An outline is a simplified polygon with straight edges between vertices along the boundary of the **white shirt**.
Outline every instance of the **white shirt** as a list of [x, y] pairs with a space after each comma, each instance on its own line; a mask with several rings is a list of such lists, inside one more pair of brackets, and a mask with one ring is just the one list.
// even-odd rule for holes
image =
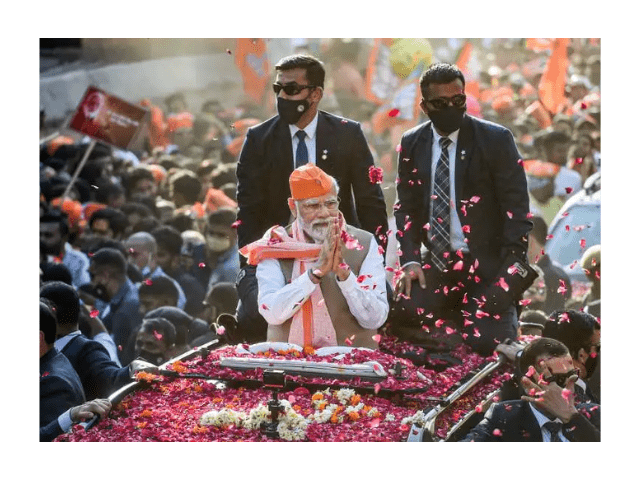
[[[447, 135], [451, 143], [447, 149], [448, 153], [450, 176], [450, 198], [451, 202], [450, 215], [450, 238], [452, 251], [462, 250], [464, 252], [469, 252], [468, 246], [464, 241], [464, 236], [461, 223], [457, 212], [456, 205], [455, 176], [457, 142], [459, 134], [459, 129]], [[431, 176], [430, 195], [433, 195], [434, 187], [434, 180], [436, 167], [441, 155], [442, 151], [439, 141], [442, 136], [437, 133], [432, 124], [431, 126], [433, 134], [432, 153]], [[430, 202], [430, 208], [433, 209], [433, 202]], [[429, 212], [429, 218], [431, 218], [431, 212]]]
[[[312, 121], [303, 129], [306, 133], [305, 142], [308, 153], [308, 163], [316, 165], [316, 133], [318, 121], [318, 114], [317, 112]], [[292, 139], [293, 157], [293, 167], [295, 170], [295, 158], [299, 140], [296, 134], [300, 129], [294, 124], [289, 124], [289, 127]]]
[[[559, 171], [554, 180], [554, 196], [563, 196], [568, 198], [572, 196], [582, 189], [582, 178], [578, 172], [569, 168], [562, 166]], [[570, 193], [567, 193], [566, 187], [571, 189]]]
[[[552, 421], [541, 412], [535, 408], [530, 404], [528, 404], [532, 411], [537, 421], [540, 426], [542, 435], [543, 442], [551, 442], [551, 432], [544, 427], [545, 423]], [[563, 434], [562, 430], [559, 430], [558, 434], [559, 438], [562, 442], [570, 442]], [[562, 422], [558, 419], [554, 420], [562, 425]]]
[[[359, 283], [354, 273], [350, 272], [349, 277], [344, 281], [336, 281], [343, 294], [351, 312], [361, 326], [366, 329], [376, 329], [383, 325], [386, 320], [389, 309], [386, 287], [386, 280], [382, 257], [378, 250], [378, 244], [372, 238], [369, 250], [362, 264], [360, 271], [363, 281]], [[277, 259], [267, 259], [258, 264], [256, 272], [259, 287], [258, 302], [259, 306], [266, 305], [266, 309], [260, 308], [260, 312], [269, 324], [280, 325], [293, 316], [312, 293], [316, 286], [305, 272], [287, 285]]]

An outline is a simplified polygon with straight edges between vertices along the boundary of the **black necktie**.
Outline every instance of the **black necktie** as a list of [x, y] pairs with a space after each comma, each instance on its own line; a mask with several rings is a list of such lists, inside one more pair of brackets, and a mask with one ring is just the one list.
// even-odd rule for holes
[[447, 261], [443, 256], [445, 252], [450, 251], [450, 175], [448, 151], [448, 147], [453, 142], [447, 137], [441, 137], [439, 141], [441, 148], [441, 154], [435, 170], [433, 193], [435, 197], [432, 201], [432, 212], [430, 222], [432, 235], [431, 244], [432, 263], [441, 271], [446, 267]]
[[544, 427], [551, 433], [551, 442], [561, 442], [561, 440], [559, 436], [559, 432], [562, 428], [561, 424], [557, 422], [550, 422], [552, 421], [544, 423]]
[[308, 163], [308, 152], [305, 141], [306, 134], [304, 130], [298, 130], [295, 135], [298, 137], [298, 144], [296, 152], [295, 168], [297, 168]]

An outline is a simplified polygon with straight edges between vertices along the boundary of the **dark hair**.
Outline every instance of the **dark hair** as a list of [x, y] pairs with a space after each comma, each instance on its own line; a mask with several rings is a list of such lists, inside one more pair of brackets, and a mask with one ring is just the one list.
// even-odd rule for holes
[[59, 325], [76, 325], [79, 319], [80, 309], [79, 297], [75, 288], [65, 283], [58, 281], [50, 281], [43, 284], [40, 289], [40, 297], [48, 299], [55, 304], [57, 321]]
[[91, 255], [91, 264], [98, 266], [106, 266], [113, 267], [117, 271], [123, 275], [126, 275], [127, 269], [127, 262], [125, 257], [119, 250], [112, 248], [102, 248]]
[[237, 184], [236, 167], [232, 164], [221, 164], [212, 172], [211, 177], [212, 186], [218, 190], [222, 185], [229, 183]]
[[229, 282], [218, 282], [212, 286], [211, 290], [207, 293], [206, 300], [208, 304], [217, 306], [217, 314], [224, 313], [235, 314], [238, 302], [238, 292], [235, 283]]
[[531, 218], [533, 225], [529, 235], [533, 237], [536, 241], [542, 245], [545, 245], [548, 231], [548, 227], [545, 221], [541, 216], [536, 215]]
[[153, 318], [144, 318], [140, 330], [141, 331], [152, 333], [156, 332], [162, 335], [162, 340], [164, 344], [168, 346], [176, 344], [176, 329], [172, 323], [164, 318], [159, 317]]
[[150, 232], [154, 237], [158, 247], [161, 247], [174, 257], [180, 255], [182, 244], [182, 237], [179, 231], [174, 227], [167, 225], [158, 227]]
[[55, 281], [59, 281], [66, 284], [71, 285], [73, 281], [71, 273], [68, 267], [63, 264], [51, 263], [46, 263], [41, 266], [42, 273], [41, 280], [42, 282]]
[[44, 334], [44, 340], [47, 345], [52, 345], [55, 341], [57, 324], [56, 315], [50, 303], [41, 299], [40, 302], [40, 329]]
[[61, 236], [65, 236], [69, 233], [69, 229], [68, 218], [67, 214], [55, 208], [49, 208], [40, 218], [40, 223], [56, 223], [59, 225], [60, 231]]
[[229, 227], [236, 221], [236, 217], [237, 215], [235, 209], [227, 207], [222, 207], [217, 210], [209, 214], [207, 218], [207, 225], [221, 225]]
[[177, 305], [179, 294], [178, 290], [172, 279], [165, 275], [159, 275], [141, 282], [138, 290], [139, 296], [146, 295], [150, 295], [165, 298], [173, 305]]
[[187, 230], [198, 230], [194, 226], [194, 221], [189, 214], [185, 213], [181, 213], [174, 215], [171, 219], [166, 221], [165, 224], [173, 227], [181, 233]]
[[585, 312], [570, 309], [568, 310], [557, 310], [552, 313], [544, 328], [543, 335], [545, 337], [556, 339], [566, 345], [572, 357], [577, 358], [579, 350], [583, 348], [588, 352], [590, 349], [590, 344], [591, 338], [595, 330], [600, 330], [600, 325], [595, 316]]
[[538, 366], [537, 359], [542, 356], [547, 356], [555, 358], [561, 357], [569, 355], [569, 350], [564, 344], [559, 341], [552, 338], [543, 337], [535, 340], [525, 346], [525, 347], [519, 361], [519, 368], [523, 375], [527, 372], [530, 366], [532, 366], [537, 369]]
[[543, 327], [547, 321], [547, 315], [543, 311], [539, 310], [524, 310], [521, 314], [519, 318], [519, 322], [524, 323], [532, 323], [537, 324]]
[[148, 168], [142, 167], [136, 167], [127, 174], [126, 181], [126, 185], [128, 196], [131, 196], [136, 185], [140, 181], [146, 179], [150, 180], [155, 183], [155, 179], [152, 173]]
[[97, 190], [95, 190], [94, 195], [96, 202], [104, 204], [108, 204], [112, 199], [116, 198], [121, 195], [125, 195], [125, 189], [120, 185], [108, 180], [103, 180], [101, 179], [96, 182]]
[[191, 329], [193, 322], [193, 318], [188, 314], [182, 310], [176, 307], [163, 306], [146, 313], [144, 319], [161, 318], [170, 322], [174, 327], [176, 331], [176, 344], [183, 344], [188, 343]]
[[305, 70], [305, 74], [309, 84], [324, 88], [325, 70], [322, 62], [313, 56], [301, 54], [295, 54], [282, 58], [275, 66], [275, 71], [286, 71], [301, 68]]
[[92, 228], [95, 221], [99, 219], [107, 220], [112, 231], [115, 237], [123, 234], [128, 225], [128, 220], [126, 215], [118, 209], [106, 207], [93, 213], [89, 221], [89, 227]]
[[178, 174], [171, 179], [171, 185], [173, 186], [174, 192], [180, 193], [184, 198], [187, 203], [192, 204], [198, 200], [202, 186], [200, 181], [194, 173], [185, 171]]
[[445, 63], [436, 63], [429, 66], [428, 69], [424, 71], [420, 79], [420, 87], [423, 98], [428, 99], [428, 86], [433, 83], [440, 84], [444, 84], [452, 82], [459, 78], [462, 82], [463, 88], [465, 85], [465, 79], [463, 74], [456, 65]]
[[571, 138], [564, 133], [559, 131], [552, 130], [547, 132], [543, 135], [542, 142], [545, 153], [548, 153], [554, 145], [558, 144], [569, 143]]
[[141, 232], [147, 232], [149, 233], [157, 228], [162, 225], [158, 219], [153, 216], [149, 216], [142, 219], [134, 225], [132, 229], [131, 234]]
[[145, 218], [153, 215], [152, 210], [146, 205], [142, 203], [136, 202], [130, 202], [123, 204], [119, 209], [126, 215], [137, 214], [141, 216], [139, 217]]

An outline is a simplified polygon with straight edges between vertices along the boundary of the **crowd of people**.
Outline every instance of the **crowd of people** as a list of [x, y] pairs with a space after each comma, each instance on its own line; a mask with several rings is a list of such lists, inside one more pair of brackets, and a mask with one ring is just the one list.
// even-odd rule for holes
[[[108, 396], [142, 371], [219, 337], [226, 342], [289, 341], [311, 349], [333, 344], [376, 348], [377, 332], [437, 348], [464, 342], [483, 355], [491, 355], [498, 345], [532, 335], [557, 339], [560, 346], [547, 344], [530, 354], [527, 346], [519, 367], [538, 371], [524, 375], [522, 385], [552, 402], [546, 413], [575, 428], [577, 409], [557, 407], [558, 392], [539, 378], [570, 372], [582, 391], [580, 403], [598, 404], [600, 305], [600, 248], [594, 245], [576, 260], [591, 282], [589, 290], [576, 295], [566, 271], [544, 252], [549, 226], [566, 200], [580, 191], [589, 177], [600, 171], [600, 63], [598, 42], [572, 41], [567, 48], [566, 90], [552, 113], [541, 100], [548, 50], [495, 44], [477, 78], [477, 97], [468, 92], [470, 80], [454, 63], [434, 62], [420, 74], [420, 113], [412, 124], [399, 122], [404, 134], [376, 127], [375, 118], [384, 107], [367, 100], [365, 74], [357, 65], [358, 50], [339, 42], [319, 59], [304, 52], [283, 58], [274, 68], [275, 113], [265, 105], [245, 103], [228, 108], [213, 98], [195, 112], [178, 92], [159, 106], [144, 98], [137, 101], [151, 112], [143, 149], [127, 152], [67, 131], [48, 136], [40, 146], [40, 192], [41, 440], [50, 440], [74, 423], [109, 411]], [[498, 406], [473, 435], [474, 440], [496, 439], [495, 430], [508, 416]], [[582, 342], [561, 333], [565, 320], [588, 323], [590, 335]], [[89, 148], [88, 160], [75, 179], [74, 172]], [[535, 363], [543, 354], [553, 358], [546, 366]], [[594, 431], [578, 421], [591, 440]], [[394, 112], [384, 112], [393, 124]]]

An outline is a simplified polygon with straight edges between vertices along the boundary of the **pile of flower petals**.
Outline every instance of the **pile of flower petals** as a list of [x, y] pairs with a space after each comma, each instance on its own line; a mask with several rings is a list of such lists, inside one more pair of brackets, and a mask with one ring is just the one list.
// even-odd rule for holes
[[[434, 402], [426, 398], [445, 395], [466, 375], [488, 359], [477, 356], [462, 346], [451, 354], [463, 360], [462, 364], [437, 372], [381, 351], [355, 350], [345, 354], [324, 356], [293, 350], [246, 353], [241, 356], [256, 358], [304, 359], [311, 361], [356, 364], [374, 360], [380, 363], [386, 371], [401, 372], [397, 378], [392, 372], [383, 382], [375, 384], [359, 379], [339, 379], [287, 376], [287, 381], [299, 386], [295, 389], [279, 392], [278, 396], [304, 427], [302, 434], [279, 440], [336, 441], [400, 441], [406, 439], [410, 426], [408, 419]], [[270, 390], [231, 383], [232, 387], [221, 388], [213, 382], [196, 378], [173, 378], [146, 374], [142, 387], [114, 407], [108, 417], [88, 431], [76, 425], [72, 432], [59, 436], [57, 441], [271, 441], [254, 424], [250, 429], [240, 421], [224, 422], [205, 422], [202, 418], [218, 418], [215, 413], [224, 412], [225, 418], [244, 419], [259, 411], [263, 412], [272, 395]], [[234, 347], [225, 347], [211, 352], [204, 358], [200, 356], [174, 364], [168, 368], [181, 373], [197, 373], [224, 380], [262, 380], [262, 371], [258, 369], [241, 371], [219, 367], [221, 357], [240, 357]], [[448, 429], [505, 379], [494, 375], [491, 380], [478, 386], [448, 409], [437, 422], [437, 435], [444, 438]], [[375, 392], [365, 393], [358, 387], [373, 387]], [[398, 395], [377, 395], [381, 390]]]

